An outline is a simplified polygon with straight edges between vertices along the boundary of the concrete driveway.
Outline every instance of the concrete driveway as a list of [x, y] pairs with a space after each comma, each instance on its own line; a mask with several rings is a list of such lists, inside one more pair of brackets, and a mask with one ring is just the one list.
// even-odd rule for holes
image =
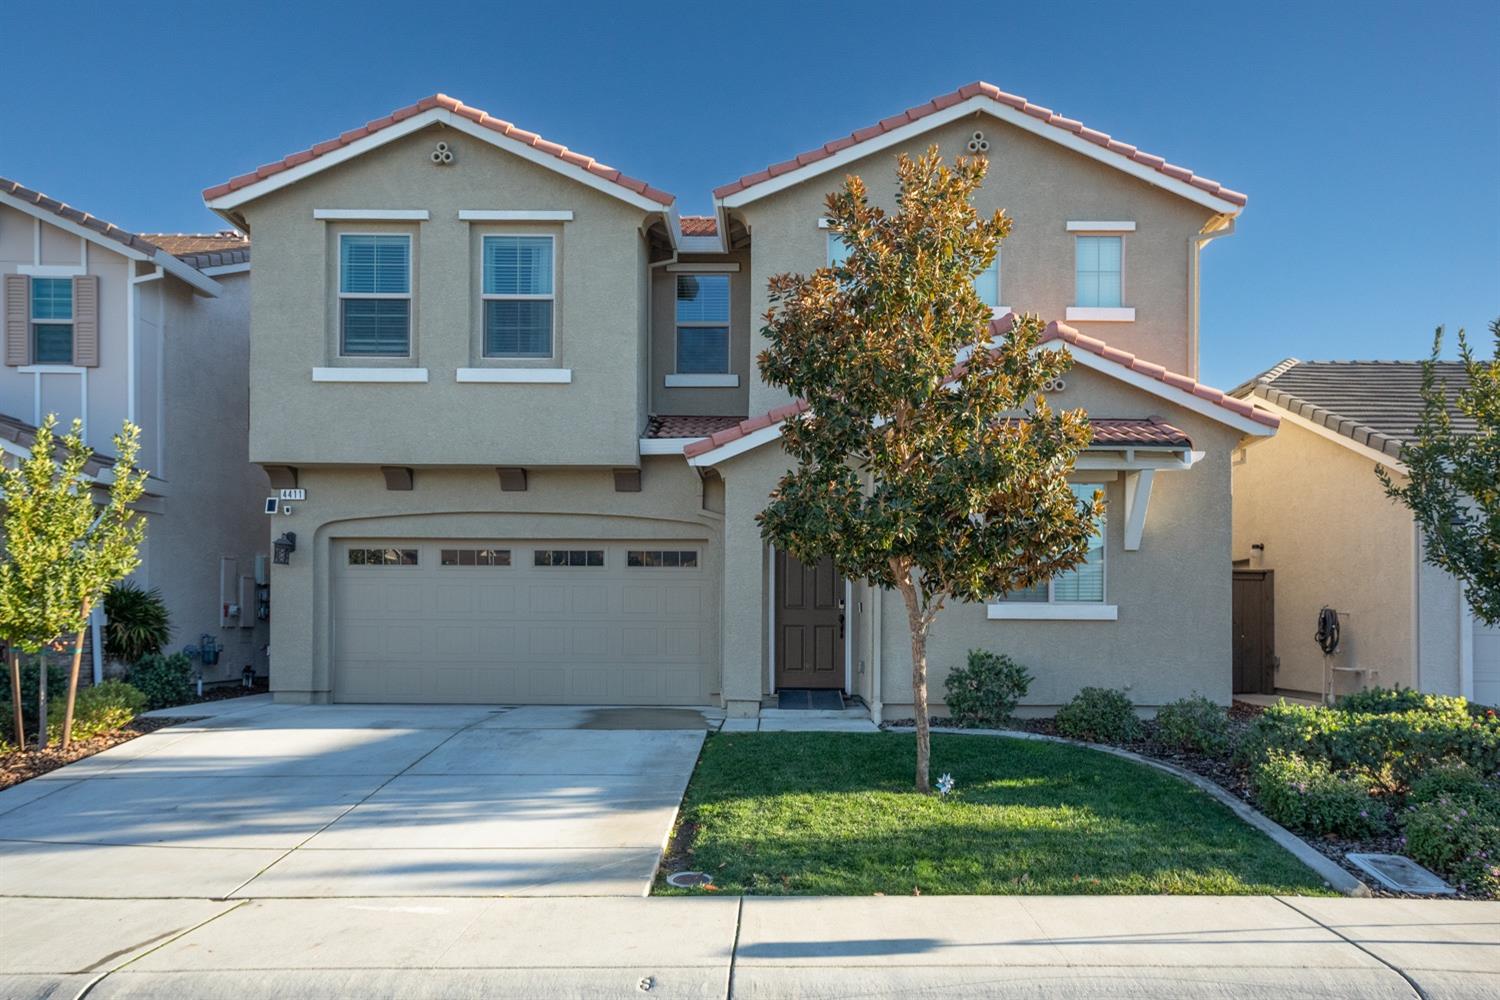
[[280, 706], [257, 698], [205, 720], [162, 730], [0, 793], [0, 897], [174, 898], [645, 895], [705, 734], [705, 718], [693, 711], [445, 706]]

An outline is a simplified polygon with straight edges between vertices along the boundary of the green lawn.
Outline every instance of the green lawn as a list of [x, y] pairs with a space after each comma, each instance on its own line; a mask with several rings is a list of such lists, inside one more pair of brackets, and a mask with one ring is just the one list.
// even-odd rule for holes
[[[1085, 748], [1021, 740], [940, 734], [933, 737], [933, 779], [951, 772], [957, 787], [947, 800], [910, 792], [914, 770], [914, 738], [909, 734], [752, 733], [710, 735], [687, 792], [680, 821], [693, 836], [688, 857], [669, 858], [662, 874], [684, 867], [710, 872], [720, 892], [767, 895], [952, 894], [1198, 894], [1329, 893], [1317, 876], [1209, 796], [1170, 775]], [[675, 890], [658, 879], [657, 893], [684, 894], [702, 890]]]

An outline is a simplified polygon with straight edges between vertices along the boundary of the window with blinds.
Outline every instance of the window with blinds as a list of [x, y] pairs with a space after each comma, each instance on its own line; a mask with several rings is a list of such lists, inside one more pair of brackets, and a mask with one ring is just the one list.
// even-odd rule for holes
[[31, 305], [32, 361], [36, 364], [55, 364], [72, 365], [74, 360], [73, 278], [48, 278], [38, 277], [31, 280]]
[[482, 243], [483, 344], [485, 357], [547, 358], [553, 356], [555, 294], [554, 285], [554, 237], [542, 235], [497, 235], [484, 237]]
[[411, 237], [406, 235], [342, 234], [340, 238], [340, 301], [341, 355], [402, 357], [410, 354], [411, 272]]
[[[1102, 603], [1105, 598], [1105, 552], [1104, 543], [1105, 523], [1102, 517], [1097, 523], [1095, 533], [1091, 536], [1085, 561], [1073, 569], [1058, 575], [1049, 581], [997, 598], [997, 602], [1012, 603]], [[1098, 487], [1094, 484], [1075, 483], [1069, 485], [1076, 498], [1083, 503], [1090, 503]]]
[[1076, 283], [1075, 306], [1082, 307], [1115, 308], [1122, 306], [1122, 238], [1118, 236], [1086, 236], [1076, 236]]
[[728, 274], [678, 274], [676, 289], [677, 373], [682, 374], [727, 374], [729, 370], [729, 339], [730, 279]]

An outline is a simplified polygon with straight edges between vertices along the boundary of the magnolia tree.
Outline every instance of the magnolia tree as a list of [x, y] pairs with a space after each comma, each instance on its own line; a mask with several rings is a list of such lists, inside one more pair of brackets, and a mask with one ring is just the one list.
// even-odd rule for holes
[[[1494, 346], [1492, 361], [1476, 358], [1462, 330], [1458, 334], [1460, 356], [1467, 383], [1454, 394], [1437, 377], [1436, 364], [1445, 334], [1441, 326], [1436, 332], [1431, 358], [1424, 366], [1422, 394], [1425, 406], [1415, 439], [1403, 445], [1400, 457], [1408, 472], [1404, 483], [1398, 483], [1385, 468], [1376, 469], [1388, 495], [1410, 508], [1423, 533], [1426, 560], [1452, 574], [1464, 583], [1467, 598], [1476, 617], [1487, 624], [1500, 624], [1500, 321], [1489, 324]], [[1474, 429], [1453, 427], [1454, 412], [1474, 423]]]
[[47, 676], [46, 650], [65, 636], [75, 637], [62, 734], [63, 747], [69, 746], [85, 629], [91, 612], [110, 585], [128, 575], [139, 564], [138, 549], [144, 537], [144, 520], [130, 507], [142, 494], [147, 473], [134, 467], [139, 447], [139, 428], [127, 422], [114, 438], [115, 460], [107, 497], [101, 506], [95, 499], [95, 487], [85, 470], [93, 454], [83, 440], [81, 423], [76, 420], [61, 441], [61, 459], [54, 434], [56, 415], [50, 415], [37, 432], [29, 457], [0, 473], [4, 507], [5, 559], [0, 565], [0, 635], [8, 647], [15, 730], [19, 747], [25, 748], [20, 685], [19, 652], [40, 656], [38, 743], [45, 746], [47, 739], [45, 699]]
[[783, 387], [810, 404], [806, 413], [785, 423], [781, 444], [798, 465], [781, 479], [760, 519], [763, 536], [805, 563], [828, 555], [845, 577], [865, 579], [902, 594], [910, 633], [917, 755], [916, 789], [929, 792], [930, 742], [927, 691], [927, 637], [947, 601], [982, 601], [1036, 584], [1083, 562], [1103, 498], [1080, 504], [1066, 478], [1091, 434], [1083, 411], [1054, 412], [1043, 399], [1042, 387], [1065, 371], [1070, 361], [1064, 352], [1037, 350], [1042, 324], [1034, 317], [1022, 318], [992, 341], [990, 312], [975, 293], [974, 278], [991, 265], [1011, 224], [1003, 212], [980, 218], [970, 200], [986, 175], [986, 160], [962, 158], [946, 167], [934, 147], [919, 159], [899, 157], [897, 207], [893, 214], [871, 205], [861, 178], [852, 175], [826, 202], [830, 226], [848, 248], [844, 262], [809, 274], [772, 277], [760, 370], [767, 383]]

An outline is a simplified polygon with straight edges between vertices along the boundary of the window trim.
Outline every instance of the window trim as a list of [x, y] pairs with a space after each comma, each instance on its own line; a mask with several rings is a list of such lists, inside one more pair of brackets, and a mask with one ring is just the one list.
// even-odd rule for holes
[[[1134, 223], [1114, 223], [1108, 222], [1094, 223], [1068, 222], [1067, 231], [1073, 234], [1075, 264], [1074, 269], [1074, 298], [1077, 299], [1078, 256], [1081, 238], [1115, 238], [1119, 240], [1120, 250], [1120, 266], [1119, 273], [1120, 287], [1119, 306], [1092, 306], [1070, 305], [1065, 308], [1065, 320], [1074, 321], [1109, 322], [1133, 322], [1136, 317], [1136, 308], [1124, 306], [1127, 295], [1127, 233], [1134, 232]], [[1081, 228], [1085, 226], [1098, 228]]]
[[[414, 301], [416, 240], [412, 232], [342, 230], [336, 233], [336, 250], [337, 268], [335, 289], [336, 293], [337, 350], [336, 357], [341, 360], [365, 360], [378, 359], [391, 360], [414, 358], [414, 318], [412, 305]], [[397, 237], [405, 239], [408, 245], [407, 264], [408, 276], [406, 293], [344, 293], [342, 280], [344, 267], [343, 242], [346, 237]], [[408, 301], [406, 353], [401, 354], [348, 354], [345, 349], [344, 301], [382, 299], [404, 300]]]
[[[992, 267], [995, 273], [996, 293], [996, 304], [990, 307], [992, 318], [999, 318], [1013, 311], [1010, 307], [1003, 304], [1004, 290], [1004, 270], [1002, 261], [1003, 253], [1002, 249], [997, 248]], [[976, 275], [976, 279], [980, 276]]]
[[[77, 275], [45, 275], [32, 277], [28, 304], [28, 344], [30, 360], [33, 365], [50, 367], [65, 366], [74, 366], [77, 351], [75, 298], [77, 293], [74, 279]], [[36, 285], [37, 281], [59, 281], [67, 283], [69, 290], [69, 315], [67, 319], [46, 318], [40, 319], [35, 316], [36, 298]], [[41, 361], [38, 356], [37, 326], [62, 326], [69, 327], [69, 350], [67, 360]]]
[[[673, 272], [674, 348], [673, 373], [667, 375], [665, 384], [670, 387], [738, 387], [739, 377], [733, 373], [733, 280], [728, 272], [705, 270]], [[678, 290], [680, 280], [685, 277], [701, 278], [706, 277], [722, 278], [725, 282], [726, 298], [726, 315], [724, 321], [681, 321], [677, 319]], [[686, 373], [680, 371], [681, 333], [683, 328], [696, 329], [723, 329], [725, 338], [725, 370], [721, 372], [698, 372]]]
[[[483, 360], [507, 360], [525, 362], [555, 361], [558, 357], [558, 290], [560, 286], [559, 258], [557, 234], [551, 232], [515, 231], [479, 232], [479, 291], [480, 295], [479, 336], [479, 357]], [[543, 238], [549, 240], [552, 271], [552, 292], [546, 295], [485, 293], [484, 289], [485, 245], [488, 240], [514, 237]], [[531, 354], [487, 353], [486, 301], [547, 301], [553, 303], [549, 324], [549, 354]]]
[[[1117, 620], [1118, 607], [1110, 602], [1108, 539], [1109, 514], [1107, 509], [1099, 519], [1101, 598], [1097, 601], [1061, 601], [1054, 598], [1056, 577], [1047, 579], [1047, 599], [1043, 601], [1012, 602], [999, 599], [987, 602], [987, 618], [991, 620]], [[1068, 485], [1090, 487], [1107, 492], [1108, 482], [1075, 481]]]

